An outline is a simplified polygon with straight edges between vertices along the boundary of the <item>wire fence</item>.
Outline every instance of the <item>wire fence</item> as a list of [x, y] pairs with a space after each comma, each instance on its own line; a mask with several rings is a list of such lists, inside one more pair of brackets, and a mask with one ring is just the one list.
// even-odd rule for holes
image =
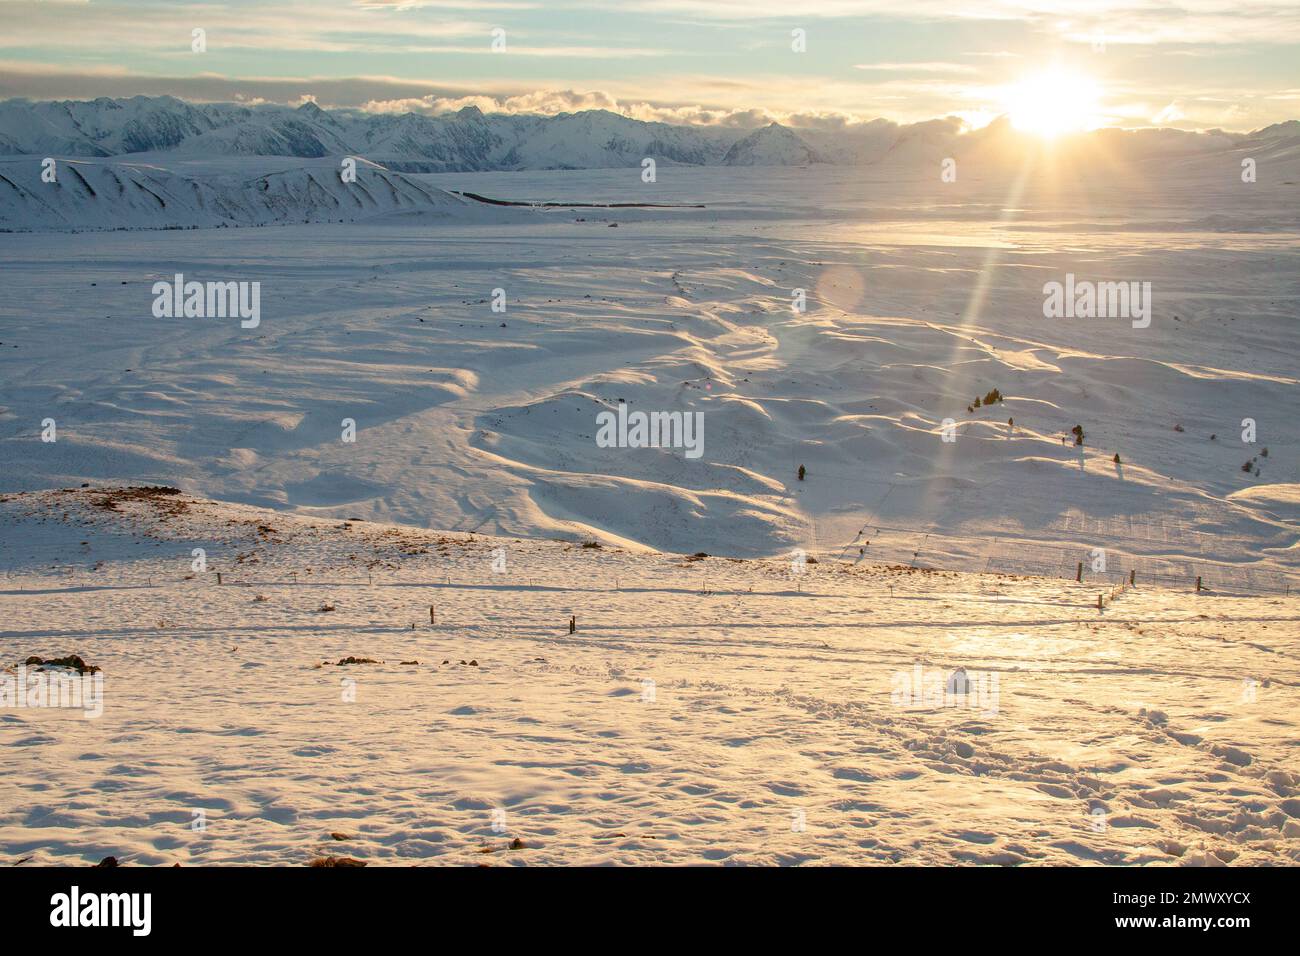
[[[463, 558], [447, 566], [423, 559], [386, 559], [367, 566], [307, 568], [278, 563], [241, 565], [217, 552], [209, 555], [207, 571], [189, 571], [189, 551], [176, 555], [174, 565], [165, 568], [157, 559], [106, 566], [92, 561], [68, 562], [66, 550], [51, 549], [44, 562], [24, 548], [24, 562], [0, 561], [0, 591], [33, 591], [45, 588], [124, 588], [190, 584], [194, 586], [479, 588], [495, 590], [539, 589], [563, 591], [632, 590], [718, 593], [815, 590], [816, 575], [790, 571], [796, 562], [775, 560], [728, 565], [723, 573], [706, 564], [683, 567], [681, 556], [667, 556], [663, 564], [618, 573], [591, 566], [575, 581], [575, 572], [543, 562], [511, 560], [508, 572], [493, 573], [485, 556], [483, 571], [475, 571]], [[1300, 582], [1282, 572], [1173, 557], [1137, 556], [1114, 549], [1065, 548], [1021, 540], [952, 535], [921, 529], [879, 526], [868, 529], [870, 537], [838, 549], [820, 548], [806, 552], [819, 563], [867, 569], [899, 566], [923, 570], [1055, 579], [1103, 586], [1103, 604], [1115, 599], [1130, 587], [1152, 587], [1223, 594], [1289, 596]]]
[[[1300, 577], [1286, 570], [1262, 567], [1246, 559], [1260, 543], [1243, 534], [1231, 543], [1203, 528], [1229, 526], [1228, 508], [1222, 501], [1180, 505], [1182, 513], [1167, 510], [1133, 513], [1117, 507], [1113, 513], [1090, 513], [1072, 503], [1068, 489], [1016, 489], [1014, 496], [1016, 511], [991, 514], [984, 502], [989, 486], [970, 486], [933, 495], [913, 484], [873, 478], [825, 466], [818, 468], [817, 480], [841, 488], [841, 498], [863, 502], [863, 517], [849, 525], [850, 515], [808, 518], [807, 539], [823, 546], [858, 532], [848, 544], [826, 549], [832, 557], [857, 563], [883, 563], [938, 570], [1019, 575], [1091, 582], [1245, 595], [1289, 595], [1300, 586]], [[880, 523], [886, 510], [931, 511], [924, 528]], [[1017, 515], [1046, 516], [1058, 516], [1038, 526], [1018, 526]], [[1244, 556], [1240, 563], [1213, 559], [1209, 555], [1229, 553], [1232, 545]], [[1089, 452], [1090, 467], [1112, 468], [1109, 462]], [[799, 461], [800, 449], [791, 447], [791, 462]], [[1096, 561], [1097, 552], [1104, 552], [1104, 562]]]
[[838, 554], [877, 563], [905, 564], [917, 568], [1069, 579], [1113, 585], [1142, 586], [1253, 595], [1278, 594], [1288, 596], [1300, 585], [1299, 579], [1278, 571], [1195, 559], [1181, 556], [1137, 555], [1112, 547], [1062, 547], [1023, 540], [954, 535], [929, 530], [879, 525], [863, 530], [870, 533], [867, 544], [850, 543]]

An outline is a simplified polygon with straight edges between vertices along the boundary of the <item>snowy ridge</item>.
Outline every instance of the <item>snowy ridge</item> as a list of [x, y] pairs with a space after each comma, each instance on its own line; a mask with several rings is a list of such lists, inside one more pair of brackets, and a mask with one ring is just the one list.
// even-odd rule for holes
[[[933, 162], [945, 157], [996, 157], [1001, 164], [1016, 164], [1035, 141], [1012, 131], [1004, 118], [970, 133], [954, 117], [901, 125], [883, 119], [834, 129], [793, 128], [774, 123], [757, 130], [640, 121], [601, 109], [550, 116], [487, 114], [472, 106], [450, 114], [375, 114], [354, 110], [326, 110], [311, 102], [299, 106], [188, 103], [173, 97], [139, 97], [41, 103], [17, 99], [0, 102], [0, 154], [95, 157], [178, 153], [187, 156], [293, 156], [310, 159], [350, 154], [367, 157], [397, 171], [428, 172], [635, 167], [646, 156], [668, 164], [713, 165], [803, 165], [814, 162], [848, 165]], [[1122, 162], [1218, 153], [1244, 147], [1264, 156], [1300, 151], [1300, 121], [1289, 121], [1244, 135], [1216, 130], [1198, 134], [1174, 129], [1102, 130], [1081, 136], [1060, 154], [1097, 151], [1109, 161]]]
[[341, 181], [339, 162], [308, 165], [257, 175], [186, 175], [152, 164], [56, 159], [55, 182], [42, 181], [42, 166], [30, 160], [0, 160], [0, 229], [23, 231], [71, 229], [133, 229], [263, 225], [275, 223], [359, 221], [392, 214], [419, 213], [450, 216], [467, 210], [465, 199], [362, 160], [356, 162], [357, 178], [353, 184]]
[[791, 130], [775, 122], [752, 133], [736, 143], [727, 152], [721, 161], [728, 166], [792, 166], [825, 161], [807, 145], [807, 143]]

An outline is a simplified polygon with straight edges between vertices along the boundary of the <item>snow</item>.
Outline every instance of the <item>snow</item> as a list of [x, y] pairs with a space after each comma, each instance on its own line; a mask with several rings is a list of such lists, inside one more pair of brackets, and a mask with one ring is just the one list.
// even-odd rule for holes
[[174, 229], [275, 224], [289, 222], [347, 222], [401, 215], [487, 217], [486, 211], [468, 208], [468, 201], [363, 160], [356, 160], [355, 182], [342, 181], [342, 159], [308, 162], [298, 159], [246, 161], [225, 174], [209, 161], [193, 173], [182, 172], [188, 164], [94, 160], [55, 160], [53, 183], [43, 179], [43, 166], [30, 158], [0, 159], [0, 190], [5, 194], [0, 210], [0, 229], [7, 231], [35, 231], [105, 229]]
[[471, 107], [446, 116], [375, 114], [352, 110], [324, 110], [310, 103], [296, 109], [276, 105], [188, 104], [168, 96], [77, 102], [0, 101], [0, 151], [42, 156], [63, 155], [86, 157], [156, 154], [198, 157], [271, 155], [316, 158], [342, 154], [361, 155], [389, 166], [413, 171], [626, 166], [652, 154], [665, 163], [717, 164], [730, 145], [744, 136], [746, 131], [637, 121], [602, 109], [548, 116], [485, 114]]
[[[1040, 164], [1020, 183], [997, 162], [961, 162], [956, 184], [931, 167], [659, 168], [658, 183], [642, 183], [639, 164], [599, 171], [417, 174], [363, 167], [393, 189], [350, 223], [321, 222], [358, 197], [337, 179], [338, 159], [155, 154], [76, 165], [97, 196], [164, 188], [167, 217], [137, 199], [48, 203], [31, 158], [0, 212], [30, 231], [0, 235], [0, 616], [0, 664], [75, 654], [104, 669], [105, 713], [0, 708], [0, 855], [42, 863], [89, 861], [299, 863], [330, 850], [382, 863], [1295, 863], [1300, 828], [1296, 770], [1297, 490], [1296, 156], [1282, 132], [1203, 150], [1141, 146], [1123, 163], [1075, 180], [1086, 163]], [[1153, 283], [1153, 321], [1044, 319], [1043, 284], [1066, 277]], [[154, 282], [260, 282], [260, 325], [246, 330], [237, 318], [153, 318]], [[703, 414], [703, 450], [598, 447], [598, 414], [631, 409]], [[513, 200], [702, 203], [704, 208], [502, 208], [468, 204], [453, 189]], [[184, 494], [106, 493], [104, 487], [157, 484]], [[1260, 161], [1258, 183], [1239, 180], [1246, 153]], [[194, 547], [208, 550], [208, 570], [189, 576]], [[1082, 448], [1060, 440], [1076, 423], [1087, 432]], [[995, 387], [1006, 401], [967, 411]]]
[[[108, 511], [99, 488], [9, 496], [0, 505], [5, 551], [3, 661], [75, 652], [104, 669], [104, 714], [91, 720], [72, 710], [6, 709], [0, 759], [0, 858], [41, 864], [89, 862], [298, 864], [331, 852], [378, 863], [514, 864], [693, 863], [1296, 864], [1300, 852], [1295, 752], [1299, 599], [1214, 597], [1160, 589], [1130, 589], [1099, 614], [1088, 584], [818, 563], [795, 576], [788, 562], [699, 559], [309, 518], [176, 497], [121, 499]], [[899, 698], [898, 687], [920, 669], [945, 681], [959, 667], [997, 692], [976, 702]], [[208, 572], [191, 574], [191, 547], [207, 548]], [[338, 666], [349, 655], [380, 663]], [[65, 571], [44, 567], [58, 554]]]
[[802, 165], [823, 160], [795, 132], [775, 122], [752, 133], [736, 143], [727, 152], [721, 161], [728, 166], [779, 166]]
[[[1004, 117], [979, 130], [967, 130], [953, 117], [902, 125], [882, 119], [824, 127], [771, 124], [755, 129], [729, 126], [681, 125], [637, 120], [602, 109], [550, 116], [483, 112], [471, 107], [443, 115], [374, 113], [345, 109], [325, 110], [310, 102], [296, 108], [271, 104], [187, 103], [170, 96], [130, 98], [43, 102], [15, 99], [0, 101], [0, 152], [33, 156], [186, 158], [274, 156], [317, 158], [346, 155], [362, 156], [395, 171], [432, 173], [518, 169], [636, 168], [644, 157], [654, 157], [660, 165], [804, 165], [812, 161], [858, 166], [936, 163], [948, 156], [965, 161], [992, 161], [1011, 170], [1038, 147], [1034, 138], [1015, 132]], [[1240, 149], [1262, 158], [1281, 150], [1294, 155], [1300, 146], [1300, 121], [1289, 121], [1249, 133], [1193, 132], [1173, 129], [1103, 130], [1061, 144], [1057, 162], [1073, 151], [1087, 157], [1093, 169], [1225, 154]]]
[[[1139, 217], [1098, 230], [1139, 193], [1117, 181], [1100, 209], [1078, 211], [1069, 196], [1023, 194], [1024, 218], [995, 224], [957, 210], [987, 208], [1003, 182], [952, 183], [951, 205], [935, 209], [929, 179], [878, 188], [849, 170], [818, 165], [807, 170], [677, 170], [662, 183], [642, 184], [638, 171], [404, 176], [432, 196], [457, 188], [520, 199], [708, 200], [703, 209], [502, 209], [477, 205], [460, 214], [330, 226], [0, 236], [9, 299], [0, 306], [0, 487], [29, 490], [124, 478], [157, 480], [211, 498], [310, 513], [515, 536], [594, 537], [649, 549], [754, 556], [886, 547], [907, 558], [926, 534], [929, 551], [967, 568], [1041, 546], [1055, 574], [1106, 547], [1112, 567], [1223, 584], [1295, 571], [1296, 522], [1269, 485], [1294, 486], [1297, 468], [1295, 270], [1289, 266], [1297, 213], [1274, 198], [1282, 185], [1175, 186], [1147, 193], [1147, 217], [1196, 192], [1200, 208], [1155, 233]], [[1152, 321], [1043, 319], [1043, 284], [1075, 271], [1083, 278], [1151, 281], [1156, 302]], [[180, 273], [188, 280], [261, 282], [261, 324], [251, 331], [228, 319], [154, 319], [152, 285]], [[621, 402], [633, 410], [703, 413], [704, 455], [696, 461], [673, 449], [597, 448], [597, 417]], [[966, 407], [996, 387], [1006, 398], [996, 409]], [[1078, 423], [1088, 435], [1082, 448], [1060, 441]], [[791, 310], [793, 289], [808, 290], [808, 312]], [[45, 418], [58, 422], [58, 442], [39, 440]], [[1257, 442], [1242, 443], [1242, 419], [1257, 421]], [[357, 422], [357, 442], [340, 441], [344, 418]], [[504, 290], [506, 312], [491, 310], [495, 288]], [[956, 442], [942, 441], [944, 419], [954, 420]]]

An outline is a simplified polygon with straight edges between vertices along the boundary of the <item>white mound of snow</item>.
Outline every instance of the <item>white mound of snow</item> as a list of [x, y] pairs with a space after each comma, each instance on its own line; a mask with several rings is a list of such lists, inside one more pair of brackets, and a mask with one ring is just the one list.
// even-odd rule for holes
[[367, 220], [391, 214], [416, 213], [450, 216], [468, 210], [468, 202], [450, 193], [363, 160], [356, 161], [356, 182], [343, 182], [339, 160], [305, 164], [299, 159], [285, 159], [286, 168], [254, 175], [232, 172], [216, 175], [188, 175], [154, 164], [55, 158], [53, 182], [42, 180], [43, 164], [33, 156], [0, 160], [0, 230], [27, 231], [108, 229], [179, 228]]

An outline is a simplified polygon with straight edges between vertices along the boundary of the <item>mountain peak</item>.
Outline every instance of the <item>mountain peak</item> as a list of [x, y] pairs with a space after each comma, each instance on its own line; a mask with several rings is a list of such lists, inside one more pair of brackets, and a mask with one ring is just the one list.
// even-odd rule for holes
[[766, 126], [755, 130], [734, 144], [723, 157], [723, 164], [734, 166], [773, 166], [802, 165], [824, 161], [794, 130], [774, 122]]

